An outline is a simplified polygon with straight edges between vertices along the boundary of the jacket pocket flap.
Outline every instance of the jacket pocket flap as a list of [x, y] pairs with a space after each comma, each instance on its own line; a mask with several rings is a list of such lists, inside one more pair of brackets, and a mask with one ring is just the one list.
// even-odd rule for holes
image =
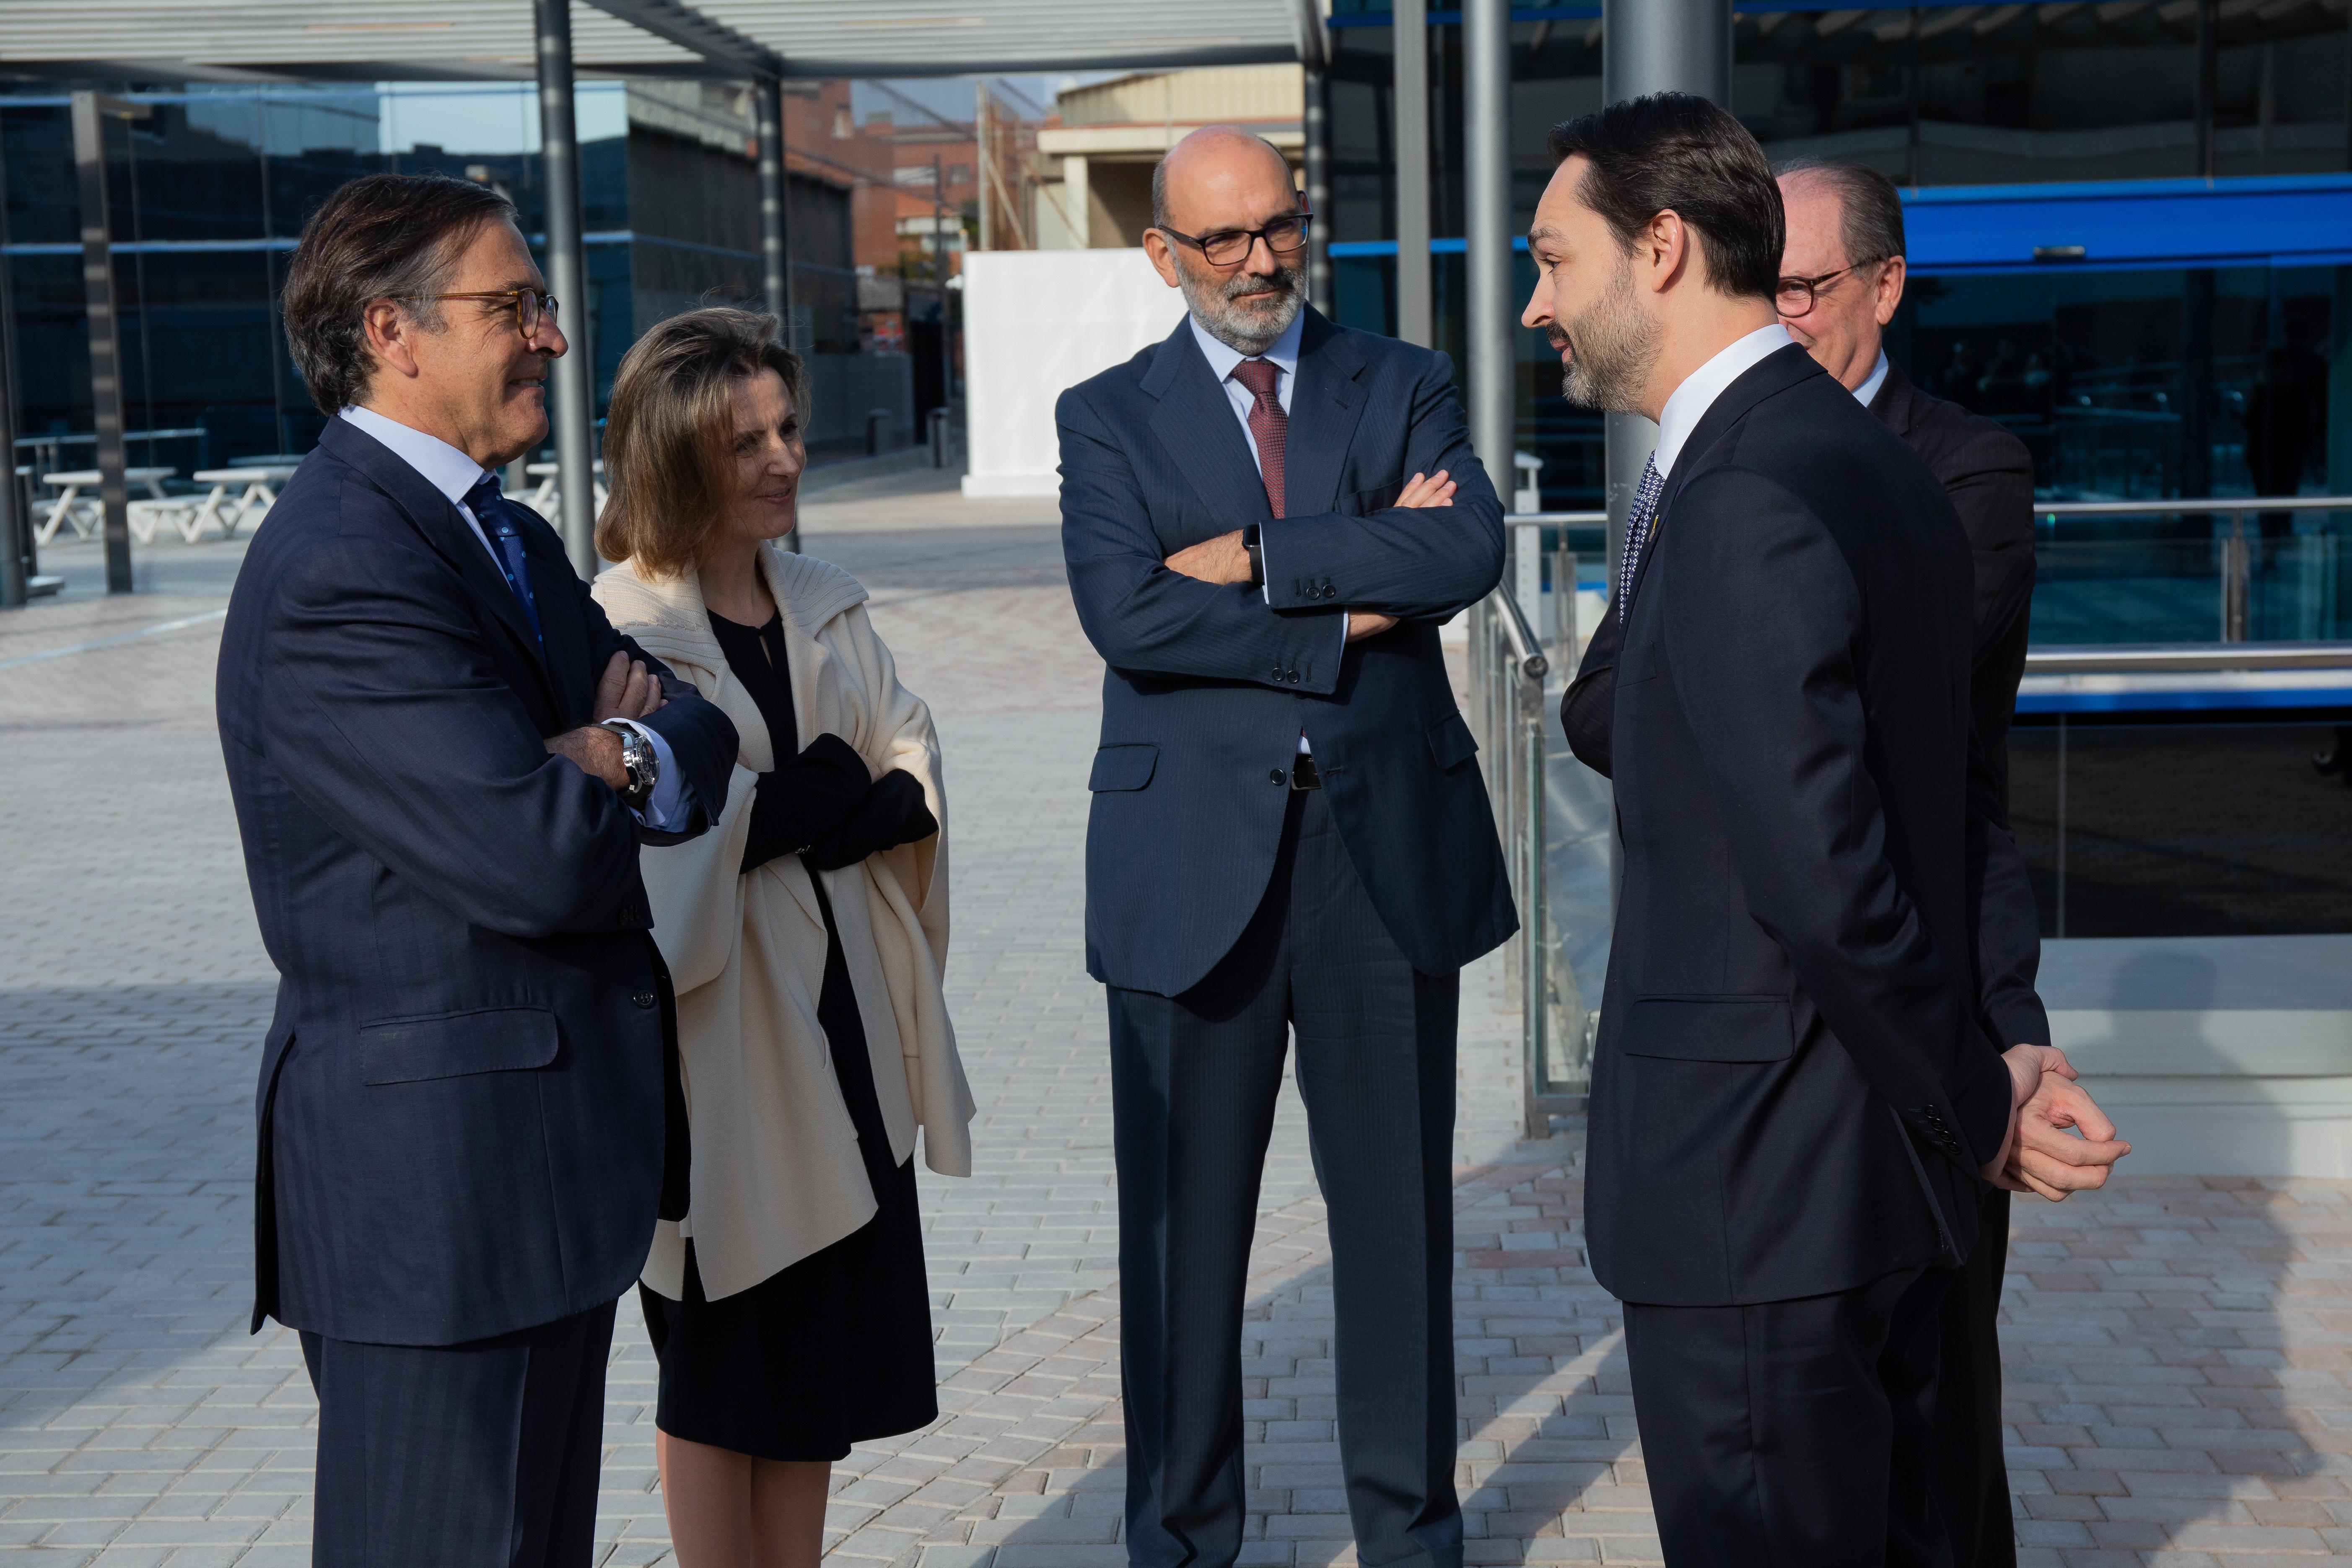
[[1144, 788], [1154, 775], [1159, 748], [1154, 744], [1118, 744], [1101, 746], [1097, 752], [1087, 787], [1094, 792], [1130, 791]]
[[548, 1008], [529, 1006], [478, 1010], [363, 1026], [360, 1031], [360, 1057], [363, 1082], [375, 1085], [426, 1080], [488, 1072], [543, 1068], [554, 1062], [560, 1037], [556, 1018]]
[[1428, 730], [1428, 742], [1436, 764], [1442, 769], [1449, 769], [1473, 757], [1478, 750], [1477, 742], [1462, 714], [1456, 710]]
[[1793, 1016], [1786, 998], [1727, 995], [1714, 997], [1648, 997], [1637, 999], [1631, 1006], [1621, 1038], [1622, 1050], [1628, 1055], [1726, 1063], [1769, 1062], [1788, 1059], [1794, 1052]]

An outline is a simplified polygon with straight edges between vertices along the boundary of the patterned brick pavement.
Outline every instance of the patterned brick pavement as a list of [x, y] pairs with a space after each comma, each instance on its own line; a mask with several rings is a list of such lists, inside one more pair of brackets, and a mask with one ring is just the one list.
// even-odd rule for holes
[[[215, 619], [239, 547], [211, 543], [142, 552], [142, 594], [108, 601], [72, 546], [47, 553], [69, 577], [66, 599], [0, 617], [0, 728], [25, 769], [0, 900], [0, 1552], [70, 1568], [304, 1563], [313, 1406], [290, 1334], [247, 1335], [251, 1081], [272, 976], [256, 938], [208, 714]], [[1077, 634], [1055, 563], [1051, 512], [1025, 503], [961, 503], [917, 476], [828, 491], [808, 506], [808, 544], [862, 574], [910, 685], [935, 702], [949, 747], [958, 917], [950, 992], [982, 1111], [973, 1179], [922, 1178], [944, 1414], [928, 1432], [859, 1449], [837, 1470], [829, 1546], [842, 1561], [922, 1568], [1111, 1568], [1121, 1563], [1115, 1243], [1100, 994], [1078, 967], [1079, 839], [1099, 670]], [[2062, 1206], [2021, 1205], [2007, 1316], [2012, 1477], [2028, 1568], [2352, 1562], [2352, 1403], [2344, 1382], [2352, 1338], [2352, 1184], [2144, 1178]], [[1514, 1142], [1511, 1038], [1496, 964], [1466, 975], [1456, 1282], [1462, 1484], [1475, 1563], [1651, 1562], [1657, 1552], [1612, 1303], [1581, 1268], [1578, 1141]], [[1286, 1097], [1264, 1195], [1248, 1337], [1252, 1568], [1349, 1561], [1332, 1426], [1327, 1247], [1295, 1097]], [[625, 1306], [608, 1404], [602, 1563], [668, 1560], [650, 1447], [651, 1354]]]

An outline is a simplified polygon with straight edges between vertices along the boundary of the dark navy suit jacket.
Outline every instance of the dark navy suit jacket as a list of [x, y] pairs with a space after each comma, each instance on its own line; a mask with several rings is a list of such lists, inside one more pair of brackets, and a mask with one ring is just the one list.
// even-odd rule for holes
[[[260, 1073], [256, 1313], [337, 1339], [447, 1345], [545, 1322], [615, 1299], [635, 1277], [648, 1250], [665, 1178], [667, 994], [636, 859], [643, 831], [609, 786], [544, 750], [543, 738], [590, 721], [595, 679], [615, 650], [644, 656], [611, 627], [546, 524], [522, 514], [545, 655], [494, 562], [451, 503], [408, 464], [346, 420], [333, 420], [286, 489], [241, 565], [216, 673], [218, 721], [261, 933], [282, 980]], [[669, 743], [698, 833], [719, 815], [737, 742], [731, 722], [650, 658], [668, 701], [646, 721]]]
[[1586, 1215], [1595, 1278], [1620, 1299], [1673, 1306], [1749, 1303], [1842, 1291], [1903, 1267], [1960, 1262], [1975, 1240], [1980, 1165], [1996, 1154], [2009, 1123], [2010, 1081], [1980, 1020], [1970, 960], [1968, 847], [1971, 604], [1969, 545], [1948, 498], [1921, 458], [1794, 345], [1734, 380], [1698, 422], [1667, 479], [1652, 542], [1637, 569], [1615, 675], [1612, 746], [1624, 873], [1594, 1064]]
[[[1426, 973], [1448, 973], [1496, 945], [1517, 928], [1486, 793], [1439, 647], [1438, 625], [1495, 587], [1504, 557], [1500, 503], [1469, 443], [1445, 356], [1338, 326], [1308, 310], [1286, 438], [1285, 518], [1274, 520], [1246, 437], [1185, 321], [1161, 343], [1065, 393], [1058, 403], [1065, 553], [1078, 617], [1108, 667], [1087, 850], [1087, 947], [1089, 973], [1113, 986], [1173, 995], [1199, 982], [1233, 945], [1269, 885], [1299, 735], [1309, 738], [1335, 822], [1380, 915], [1409, 961]], [[1254, 522], [1263, 523], [1268, 588], [1204, 584], [1165, 568], [1168, 554]], [[1391, 504], [1412, 474], [1442, 469], [1459, 485], [1451, 509], [1410, 510]], [[1343, 606], [1400, 616], [1393, 630], [1343, 647]]]
[[[1980, 1003], [1994, 1038], [2004, 1045], [2052, 1043], [2050, 1024], [2035, 988], [2040, 954], [2039, 915], [2027, 870], [2009, 824], [2007, 740], [2026, 658], [2034, 573], [2032, 458], [2021, 442], [2000, 425], [1918, 391], [1893, 363], [1869, 410], [1920, 455], [1953, 502], [1971, 548], [1974, 589], [1970, 761], [1970, 860], [1972, 920]], [[1613, 598], [1561, 700], [1561, 722], [1574, 755], [1605, 778], [1612, 774], [1611, 731], [1614, 669], [1623, 636]]]

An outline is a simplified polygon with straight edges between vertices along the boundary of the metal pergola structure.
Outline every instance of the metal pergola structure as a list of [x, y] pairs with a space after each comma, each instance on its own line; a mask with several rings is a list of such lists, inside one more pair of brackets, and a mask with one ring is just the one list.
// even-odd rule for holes
[[[119, 85], [194, 81], [536, 79], [541, 104], [549, 285], [560, 299], [584, 299], [579, 159], [572, 111], [575, 75], [750, 79], [755, 85], [763, 287], [772, 309], [789, 321], [782, 81], [787, 79], [1008, 74], [1104, 68], [1141, 69], [1297, 60], [1307, 71], [1307, 184], [1316, 211], [1329, 212], [1324, 0], [1190, 0], [1182, 6], [1061, 0], [0, 0], [0, 78]], [[1460, 0], [1465, 58], [1464, 146], [1467, 149], [1470, 430], [1477, 449], [1507, 477], [1513, 444], [1508, 0]], [[1727, 100], [1731, 0], [1607, 0], [1607, 97], [1681, 86]], [[1396, 88], [1400, 158], [1400, 336], [1430, 342], [1427, 0], [1396, 0]], [[593, 574], [593, 384], [584, 352], [556, 362], [551, 414], [560, 473], [561, 528], [578, 570]], [[111, 331], [92, 330], [92, 371], [110, 591], [131, 586], [121, 384], [111, 362]], [[78, 163], [84, 163], [84, 278], [94, 329], [112, 326], [113, 268], [97, 139], [102, 115], [138, 110], [88, 91], [76, 94]], [[1653, 435], [1611, 416], [1610, 509], [1618, 523]], [[0, 605], [23, 602], [23, 520], [13, 483], [0, 486]], [[1328, 300], [1329, 262], [1319, 237], [1309, 268], [1317, 299]], [[12, 412], [0, 395], [0, 451], [10, 450]]]

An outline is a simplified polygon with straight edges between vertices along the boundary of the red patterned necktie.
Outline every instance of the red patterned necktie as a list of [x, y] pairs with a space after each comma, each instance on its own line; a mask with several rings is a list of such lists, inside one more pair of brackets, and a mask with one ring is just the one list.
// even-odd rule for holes
[[1287, 418], [1277, 395], [1281, 367], [1265, 359], [1245, 359], [1234, 366], [1231, 377], [1254, 395], [1255, 401], [1246, 421], [1255, 445], [1262, 479], [1275, 518], [1284, 517], [1285, 464]]

